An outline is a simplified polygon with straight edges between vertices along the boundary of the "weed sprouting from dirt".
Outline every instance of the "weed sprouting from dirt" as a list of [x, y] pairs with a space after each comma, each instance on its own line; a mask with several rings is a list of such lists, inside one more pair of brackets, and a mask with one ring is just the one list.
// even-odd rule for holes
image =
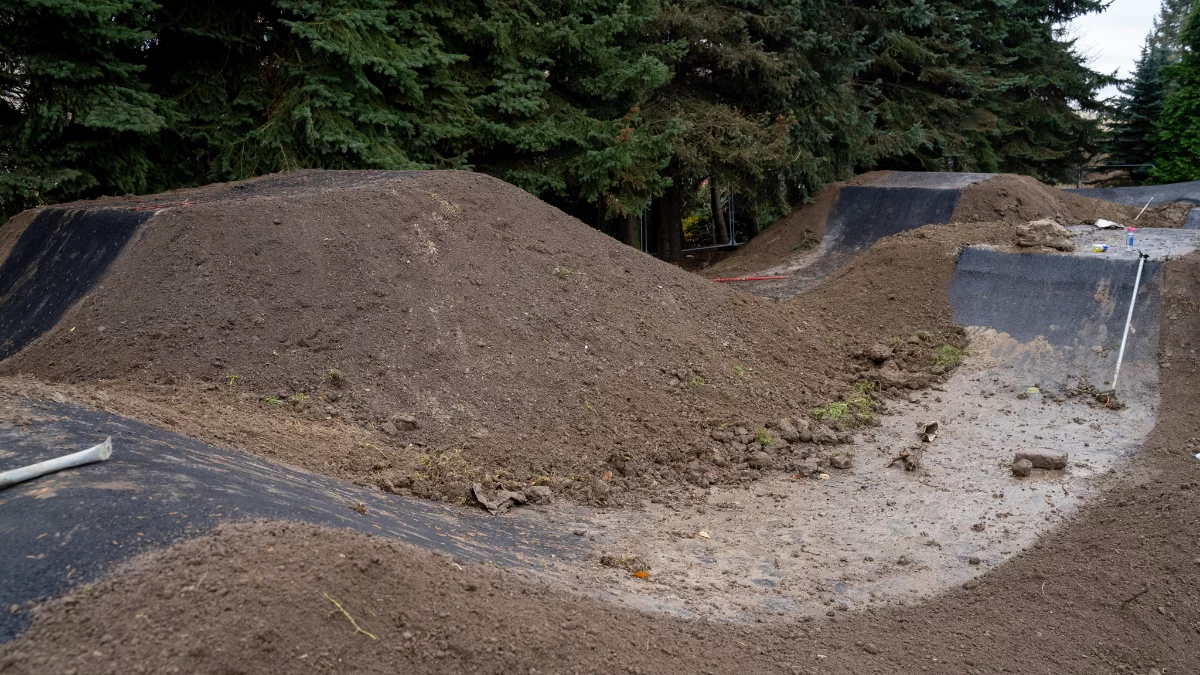
[[468, 480], [475, 476], [476, 471], [464, 456], [462, 449], [453, 449], [449, 450], [433, 450], [427, 453], [421, 453], [417, 455], [416, 461], [419, 468], [415, 475], [416, 479], [439, 481], [453, 479]]
[[930, 370], [936, 374], [941, 374], [947, 372], [962, 363], [963, 359], [963, 353], [961, 349], [948, 344], [942, 346], [936, 354]]
[[755, 439], [757, 443], [764, 446], [768, 446], [774, 443], [774, 438], [765, 428], [760, 428], [755, 431]]
[[692, 377], [688, 385], [694, 388], [698, 388], [703, 386], [707, 383], [703, 378], [697, 375]]
[[876, 414], [880, 406], [879, 402], [874, 398], [875, 383], [867, 381], [862, 381], [855, 384], [854, 389], [854, 394], [843, 400], [829, 403], [812, 411], [813, 418], [839, 429], [853, 429], [875, 425], [877, 421]]
[[931, 338], [932, 334], [927, 330], [918, 330], [914, 335], [920, 340], [927, 340]]
[[284, 401], [276, 397], [271, 396], [266, 399], [266, 403], [273, 406], [282, 406], [286, 403]]
[[804, 239], [792, 249], [793, 252], [800, 251], [808, 251], [814, 248], [819, 242], [819, 240], [812, 236], [811, 230], [805, 230], [804, 235]]
[[571, 276], [572, 272], [569, 267], [561, 266], [557, 266], [554, 271], [554, 275], [560, 279], [566, 279]]
[[227, 376], [227, 382], [229, 386], [234, 387], [238, 385], [241, 375], [234, 374]]
[[733, 373], [740, 378], [744, 378], [746, 374], [745, 369], [740, 365], [734, 365], [732, 368]]

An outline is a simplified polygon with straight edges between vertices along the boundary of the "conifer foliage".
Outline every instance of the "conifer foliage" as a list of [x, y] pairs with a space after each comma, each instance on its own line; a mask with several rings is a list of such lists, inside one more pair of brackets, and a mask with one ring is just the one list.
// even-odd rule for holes
[[[594, 223], [629, 235], [638, 213], [656, 213], [657, 250], [668, 259], [678, 256], [683, 205], [737, 200], [739, 224], [764, 225], [824, 183], [877, 167], [947, 170], [1013, 170], [1052, 180], [1068, 173], [1095, 141], [1095, 93], [1106, 80], [1088, 69], [1058, 27], [1105, 4], [1102, 0], [739, 0], [486, 0], [210, 0], [0, 0], [0, 218], [35, 204], [110, 194], [157, 191], [301, 168], [461, 168], [488, 172], [563, 206], [592, 209]], [[714, 232], [724, 232], [725, 223], [714, 217]]]

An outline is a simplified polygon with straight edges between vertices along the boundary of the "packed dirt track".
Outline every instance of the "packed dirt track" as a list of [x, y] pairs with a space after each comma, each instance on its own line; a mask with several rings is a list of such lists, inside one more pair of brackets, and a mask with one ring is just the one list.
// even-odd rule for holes
[[[72, 204], [23, 214], [1, 229], [0, 429], [6, 465], [31, 462], [109, 434], [127, 457], [0, 491], [12, 576], [0, 585], [8, 610], [0, 672], [343, 672], [1188, 673], [1200, 652], [1200, 421], [1195, 414], [1200, 326], [1200, 236], [1185, 227], [1193, 202], [1158, 205], [1137, 219], [1144, 264], [1095, 219], [1133, 222], [1141, 208], [1090, 199], [1009, 175], [876, 173], [830, 188], [734, 255], [695, 275], [630, 249], [505, 183], [467, 172], [301, 172], [165, 195]], [[741, 289], [710, 283], [714, 270], [784, 271], [787, 283]], [[1137, 271], [1136, 301], [1118, 396], [1107, 394]], [[1019, 471], [1014, 452], [1039, 461]]]

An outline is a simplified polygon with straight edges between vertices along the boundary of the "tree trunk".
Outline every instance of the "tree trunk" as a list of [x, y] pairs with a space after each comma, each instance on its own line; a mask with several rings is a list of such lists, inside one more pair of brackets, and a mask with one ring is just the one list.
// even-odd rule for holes
[[638, 218], [637, 214], [629, 214], [625, 216], [621, 236], [623, 243], [635, 248], [639, 248], [638, 235]]
[[714, 237], [716, 245], [723, 245], [729, 242], [729, 232], [725, 217], [722, 209], [718, 186], [710, 176], [711, 205], [714, 225]]
[[659, 200], [658, 227], [659, 251], [661, 259], [668, 262], [678, 262], [681, 257], [682, 235], [682, 191], [678, 185], [671, 185]]

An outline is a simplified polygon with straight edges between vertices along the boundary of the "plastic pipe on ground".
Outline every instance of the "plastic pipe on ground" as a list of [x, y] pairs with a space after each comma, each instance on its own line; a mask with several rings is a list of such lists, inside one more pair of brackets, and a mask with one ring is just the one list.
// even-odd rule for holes
[[68, 455], [48, 460], [21, 468], [0, 473], [0, 489], [62, 470], [109, 459], [112, 454], [112, 444], [110, 436], [102, 443], [91, 448]]

